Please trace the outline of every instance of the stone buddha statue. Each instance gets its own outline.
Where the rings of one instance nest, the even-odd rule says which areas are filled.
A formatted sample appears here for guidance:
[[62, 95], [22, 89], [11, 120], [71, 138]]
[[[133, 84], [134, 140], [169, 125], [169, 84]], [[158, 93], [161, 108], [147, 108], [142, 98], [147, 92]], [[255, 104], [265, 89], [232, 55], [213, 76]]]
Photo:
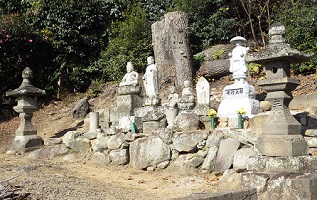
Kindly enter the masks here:
[[138, 73], [134, 71], [133, 66], [131, 62], [127, 62], [127, 67], [126, 65], [127, 72], [124, 76], [121, 82], [120, 82], [119, 86], [137, 86], [138, 84]]

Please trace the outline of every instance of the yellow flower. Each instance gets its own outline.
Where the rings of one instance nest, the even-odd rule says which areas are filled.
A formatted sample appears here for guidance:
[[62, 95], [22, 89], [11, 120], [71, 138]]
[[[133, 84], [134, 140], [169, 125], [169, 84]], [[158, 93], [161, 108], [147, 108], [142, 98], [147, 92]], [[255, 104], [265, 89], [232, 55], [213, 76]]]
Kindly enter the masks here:
[[208, 116], [215, 118], [217, 114], [217, 112], [213, 109], [211, 108], [208, 112]]
[[246, 113], [245, 109], [243, 108], [238, 109], [240, 110], [236, 110], [237, 114], [240, 115], [245, 115]]

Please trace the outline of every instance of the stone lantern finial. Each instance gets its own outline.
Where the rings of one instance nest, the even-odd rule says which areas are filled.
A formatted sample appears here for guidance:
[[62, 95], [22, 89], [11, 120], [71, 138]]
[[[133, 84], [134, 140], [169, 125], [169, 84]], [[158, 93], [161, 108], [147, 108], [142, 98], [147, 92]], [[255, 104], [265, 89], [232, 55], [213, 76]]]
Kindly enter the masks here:
[[30, 81], [31, 78], [32, 80], [33, 76], [33, 71], [28, 67], [26, 67], [22, 72], [22, 76], [23, 80], [21, 85], [20, 87], [30, 86], [32, 85]]
[[271, 27], [268, 34], [269, 34], [270, 40], [269, 39], [269, 44], [285, 43], [284, 34], [285, 36], [285, 26], [283, 24], [279, 23], [274, 23]]

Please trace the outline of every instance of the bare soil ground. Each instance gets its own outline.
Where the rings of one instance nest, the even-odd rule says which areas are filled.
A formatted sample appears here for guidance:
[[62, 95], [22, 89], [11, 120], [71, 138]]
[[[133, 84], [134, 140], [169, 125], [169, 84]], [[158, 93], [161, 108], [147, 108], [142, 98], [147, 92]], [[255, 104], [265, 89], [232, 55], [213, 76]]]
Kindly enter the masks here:
[[[47, 160], [33, 160], [29, 159], [24, 155], [6, 155], [5, 152], [9, 148], [15, 132], [20, 122], [19, 117], [15, 117], [9, 120], [0, 122], [0, 187], [8, 184], [25, 194], [30, 194], [26, 199], [120, 199], [169, 199], [188, 196], [193, 193], [214, 192], [232, 189], [232, 190], [239, 189], [239, 180], [235, 179], [224, 182], [218, 181], [219, 177], [212, 174], [203, 174], [193, 171], [186, 173], [177, 173], [167, 170], [151, 172], [136, 170], [132, 168], [128, 165], [124, 166], [115, 166], [111, 165], [103, 166], [92, 164], [89, 159], [81, 155], [73, 154], [77, 157], [71, 161], [65, 161], [62, 156]], [[70, 130], [79, 130], [84, 131], [88, 128], [78, 120], [74, 120], [71, 115], [71, 111], [76, 101], [84, 95], [69, 95], [68, 97], [64, 97], [62, 101], [53, 101], [46, 105], [42, 105], [40, 110], [36, 111], [33, 118], [33, 124], [37, 129], [40, 136], [45, 139], [54, 136], [61, 136]], [[103, 85], [102, 92], [98, 97], [89, 101], [98, 110], [107, 107], [115, 106], [116, 89], [116, 85], [107, 83]], [[293, 94], [295, 95], [312, 93], [315, 89], [315, 80], [314, 75], [296, 77], [301, 80], [301, 84]], [[211, 87], [216, 87], [220, 92], [224, 85], [231, 81], [227, 78], [223, 78], [212, 83]]]

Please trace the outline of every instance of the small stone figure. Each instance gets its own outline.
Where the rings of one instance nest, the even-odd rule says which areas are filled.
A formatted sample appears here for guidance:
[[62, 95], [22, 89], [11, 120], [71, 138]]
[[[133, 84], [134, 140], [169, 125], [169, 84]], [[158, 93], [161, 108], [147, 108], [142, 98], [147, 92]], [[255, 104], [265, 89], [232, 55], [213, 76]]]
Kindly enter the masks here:
[[195, 100], [193, 88], [191, 86], [189, 81], [184, 81], [184, 89], [182, 91], [182, 95], [178, 103], [179, 108], [182, 110], [189, 110], [194, 108], [195, 104]]
[[170, 93], [168, 97], [168, 100], [167, 107], [171, 109], [174, 108], [178, 107], [177, 106], [177, 104], [179, 96], [176, 92], [176, 90], [175, 86], [172, 86], [170, 89]]
[[145, 92], [147, 97], [148, 97], [145, 102], [146, 105], [155, 105], [159, 104], [160, 100], [158, 96], [159, 96], [158, 82], [158, 78], [157, 67], [154, 63], [154, 58], [151, 56], [147, 58], [147, 62], [148, 66], [147, 65], [146, 71], [143, 77]]
[[131, 62], [127, 62], [126, 69], [127, 69], [127, 73], [124, 76], [121, 82], [120, 82], [119, 86], [137, 86], [138, 84], [138, 73], [134, 71], [133, 66]]
[[244, 47], [243, 45], [245, 44], [246, 40], [246, 39], [240, 36], [239, 36], [232, 38], [230, 41], [230, 43], [237, 45], [236, 46], [232, 51], [232, 53], [229, 53], [230, 62], [230, 66], [229, 70], [232, 74], [233, 72], [233, 78], [235, 81], [236, 82], [240, 80], [245, 80], [248, 69], [245, 59], [246, 55], [249, 50], [249, 47]]

